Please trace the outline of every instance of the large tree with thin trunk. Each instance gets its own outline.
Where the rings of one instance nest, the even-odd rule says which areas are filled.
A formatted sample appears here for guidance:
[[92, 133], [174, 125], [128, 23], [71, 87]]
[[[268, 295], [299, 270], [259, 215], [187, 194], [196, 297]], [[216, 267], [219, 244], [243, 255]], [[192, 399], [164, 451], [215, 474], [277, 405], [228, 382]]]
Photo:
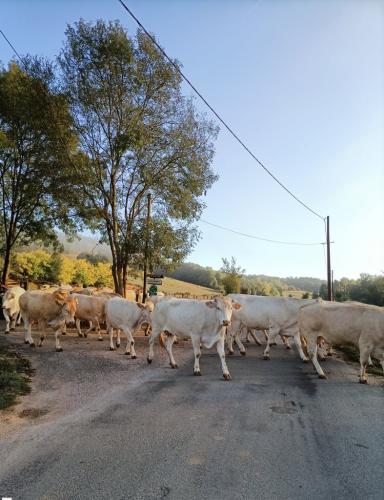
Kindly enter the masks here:
[[199, 217], [203, 205], [201, 197], [217, 178], [210, 167], [214, 152], [213, 144], [218, 130], [212, 123], [196, 112], [192, 100], [182, 96], [180, 75], [144, 33], [138, 32], [135, 38], [130, 38], [118, 22], [106, 23], [99, 21], [93, 24], [80, 21], [66, 30], [67, 39], [59, 60], [62, 72], [62, 86], [69, 99], [76, 128], [84, 155], [78, 167], [78, 181], [84, 207], [89, 210], [88, 224], [100, 232], [111, 247], [113, 263], [112, 269], [115, 288], [121, 294], [125, 293], [127, 267], [134, 264], [143, 251], [144, 228], [147, 194], [151, 193], [153, 201], [152, 243], [156, 264], [166, 261], [178, 261], [186, 255], [195, 241], [196, 233], [191, 224]]
[[74, 227], [75, 220], [72, 216], [69, 206], [68, 180], [73, 172], [68, 173], [68, 159], [74, 152], [76, 143], [71, 126], [72, 121], [64, 96], [54, 90], [54, 74], [50, 64], [41, 60], [28, 58], [24, 60], [23, 68], [14, 62], [6, 69], [0, 69], [0, 208], [1, 224], [0, 231], [3, 260], [1, 282], [5, 284], [8, 276], [11, 254], [16, 244], [39, 240], [48, 243], [57, 243], [55, 229], [59, 227], [68, 231]]

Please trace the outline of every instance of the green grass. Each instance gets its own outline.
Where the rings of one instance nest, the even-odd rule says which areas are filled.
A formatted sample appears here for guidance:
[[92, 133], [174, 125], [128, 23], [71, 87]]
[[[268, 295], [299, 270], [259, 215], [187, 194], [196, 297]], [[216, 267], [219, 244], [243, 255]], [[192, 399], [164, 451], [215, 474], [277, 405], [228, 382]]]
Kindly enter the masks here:
[[15, 403], [18, 395], [24, 395], [30, 392], [29, 382], [30, 380], [30, 376], [33, 372], [29, 361], [18, 354], [2, 339], [0, 339], [0, 410], [4, 409]]
[[[346, 360], [354, 362], [360, 363], [360, 356], [358, 347], [347, 345], [345, 346], [338, 346], [338, 350], [342, 351]], [[373, 375], [379, 376], [383, 377], [384, 375], [383, 371], [380, 365], [377, 360], [373, 359], [374, 366], [367, 367], [367, 372]]]

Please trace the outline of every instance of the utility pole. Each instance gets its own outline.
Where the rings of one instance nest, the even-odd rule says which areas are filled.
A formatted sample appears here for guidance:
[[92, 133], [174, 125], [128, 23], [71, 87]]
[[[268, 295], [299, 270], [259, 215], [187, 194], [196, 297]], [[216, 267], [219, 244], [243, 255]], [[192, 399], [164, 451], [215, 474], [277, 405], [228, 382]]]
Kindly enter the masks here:
[[333, 300], [332, 287], [331, 264], [330, 245], [330, 233], [329, 220], [329, 216], [327, 216], [326, 219], [326, 233], [327, 255], [327, 282], [328, 296], [328, 300], [331, 301]]
[[150, 230], [151, 207], [151, 195], [152, 194], [148, 193], [147, 198], [147, 208], [146, 231], [145, 251], [144, 260], [144, 265], [143, 288], [142, 303], [146, 303], [145, 302], [147, 294], [147, 283], [148, 261], [149, 240]]

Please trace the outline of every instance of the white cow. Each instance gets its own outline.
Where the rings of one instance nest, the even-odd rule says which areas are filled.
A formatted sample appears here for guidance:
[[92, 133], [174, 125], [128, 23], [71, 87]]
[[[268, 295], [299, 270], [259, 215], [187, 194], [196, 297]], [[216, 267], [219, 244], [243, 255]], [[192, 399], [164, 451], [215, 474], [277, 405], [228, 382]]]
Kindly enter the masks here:
[[264, 296], [260, 296], [240, 294], [229, 294], [228, 297], [243, 305], [242, 309], [233, 313], [231, 326], [228, 330], [228, 345], [230, 353], [233, 353], [233, 339], [240, 349], [241, 354], [245, 355], [245, 348], [240, 339], [240, 333], [243, 327], [259, 330], [268, 330], [269, 332], [267, 343], [264, 353], [264, 359], [270, 359], [270, 346], [276, 343], [276, 336], [281, 335], [288, 337], [293, 337], [301, 358], [304, 362], [309, 360], [303, 352], [298, 325], [298, 312], [301, 306], [312, 301], [285, 297]]
[[121, 330], [127, 335], [127, 344], [125, 354], [130, 355], [132, 359], [136, 359], [133, 336], [134, 332], [140, 328], [142, 324], [151, 322], [151, 309], [149, 306], [134, 302], [121, 298], [113, 298], [107, 302], [105, 307], [106, 313], [106, 319], [107, 329], [110, 339], [110, 350], [115, 350], [113, 339], [113, 329], [116, 328], [118, 330], [117, 335], [117, 347], [120, 347], [120, 334], [119, 330]]
[[[80, 337], [87, 337], [87, 335], [92, 329], [94, 324], [96, 332], [98, 335], [98, 340], [103, 340], [100, 331], [100, 323], [105, 323], [105, 305], [109, 298], [102, 296], [93, 296], [75, 293], [71, 296], [76, 299], [77, 303], [76, 314], [75, 316], [77, 332]], [[90, 325], [89, 329], [84, 334], [81, 332], [80, 323], [82, 321], [88, 321]]]
[[25, 293], [25, 289], [19, 286], [17, 286], [7, 289], [2, 298], [2, 305], [4, 317], [6, 322], [6, 326], [5, 333], [8, 334], [10, 330], [14, 330], [16, 323], [19, 325], [21, 320], [20, 311], [19, 299], [21, 295]]
[[228, 380], [231, 378], [226, 364], [224, 347], [225, 327], [230, 325], [233, 309], [240, 309], [242, 306], [225, 297], [217, 297], [213, 300], [209, 301], [170, 298], [158, 302], [152, 314], [152, 333], [149, 339], [149, 346], [148, 363], [152, 362], [154, 355], [153, 345], [156, 339], [163, 331], [166, 335], [165, 345], [169, 358], [171, 367], [176, 369], [177, 365], [172, 354], [172, 346], [176, 337], [185, 338], [191, 338], [195, 355], [194, 374], [201, 375], [199, 360], [201, 353], [200, 348], [201, 344], [208, 348], [216, 346], [221, 362], [224, 379]]
[[301, 334], [306, 338], [308, 354], [320, 378], [326, 377], [317, 359], [318, 339], [323, 339], [334, 346], [350, 344], [357, 346], [360, 351], [360, 374], [359, 381], [367, 384], [366, 366], [371, 355], [379, 360], [384, 371], [384, 311], [381, 307], [352, 303], [341, 303], [318, 301], [315, 303], [303, 306], [299, 312], [299, 326]]
[[52, 293], [48, 293], [41, 291], [26, 291], [19, 299], [21, 315], [24, 321], [25, 333], [25, 343], [29, 343], [31, 347], [35, 346], [31, 333], [31, 324], [37, 322], [41, 334], [40, 339], [39, 348], [42, 344], [45, 336], [45, 329], [47, 325], [55, 330], [56, 347], [56, 351], [61, 352], [62, 348], [60, 345], [59, 337], [65, 324], [73, 323], [76, 310], [76, 299], [64, 291], [58, 290]]

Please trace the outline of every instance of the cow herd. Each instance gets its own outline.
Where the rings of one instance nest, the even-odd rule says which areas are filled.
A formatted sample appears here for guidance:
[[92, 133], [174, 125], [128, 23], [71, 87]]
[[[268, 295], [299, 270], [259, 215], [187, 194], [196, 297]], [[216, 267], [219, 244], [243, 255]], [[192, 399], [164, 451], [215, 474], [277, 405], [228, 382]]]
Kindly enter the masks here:
[[[233, 343], [237, 345], [241, 354], [245, 355], [244, 338], [253, 337], [256, 342], [261, 344], [255, 332], [263, 331], [267, 341], [263, 359], [270, 359], [270, 346], [275, 344], [277, 335], [281, 337], [286, 345], [290, 349], [289, 338], [293, 338], [300, 357], [304, 361], [311, 361], [320, 378], [326, 378], [318, 359], [324, 358], [333, 346], [352, 344], [360, 349], [360, 383], [367, 383], [366, 368], [372, 357], [379, 360], [384, 371], [384, 308], [354, 302], [338, 303], [310, 299], [306, 300], [284, 297], [269, 297], [238, 294], [230, 294], [224, 297], [219, 296], [212, 300], [179, 299], [171, 297], [150, 297], [145, 305], [130, 301], [112, 293], [90, 294], [86, 291], [75, 293], [59, 288], [52, 292], [36, 291], [26, 291], [20, 287], [11, 287], [3, 295], [2, 304], [6, 325], [6, 334], [23, 318], [26, 344], [35, 345], [31, 330], [32, 324], [37, 324], [40, 335], [39, 347], [43, 343], [47, 326], [55, 331], [56, 351], [62, 351], [60, 336], [66, 332], [66, 326], [74, 322], [79, 336], [86, 336], [93, 327], [101, 340], [101, 325], [105, 324], [109, 336], [110, 350], [115, 350], [114, 335], [116, 330], [116, 346], [120, 347], [120, 333], [125, 334], [127, 341], [125, 354], [130, 355], [132, 359], [136, 358], [134, 335], [144, 324], [150, 332], [149, 341], [148, 364], [154, 359], [154, 344], [157, 338], [168, 353], [170, 366], [175, 369], [177, 365], [171, 349], [176, 338], [191, 339], [194, 355], [194, 375], [200, 375], [201, 346], [209, 349], [215, 346], [220, 359], [224, 379], [231, 379], [225, 357], [225, 342], [229, 354], [233, 354]], [[84, 334], [81, 330], [81, 321], [89, 321], [89, 328]]]

